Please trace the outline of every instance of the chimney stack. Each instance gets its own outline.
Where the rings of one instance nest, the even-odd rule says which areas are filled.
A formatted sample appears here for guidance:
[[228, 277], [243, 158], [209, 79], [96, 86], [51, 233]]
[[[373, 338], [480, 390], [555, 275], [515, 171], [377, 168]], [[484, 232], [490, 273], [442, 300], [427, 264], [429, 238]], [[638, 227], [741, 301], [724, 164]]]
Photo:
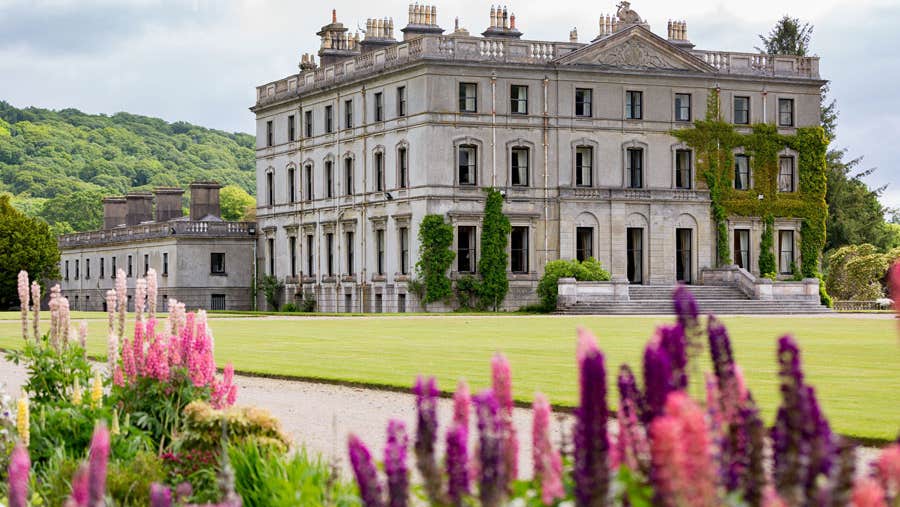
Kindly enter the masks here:
[[515, 21], [515, 15], [509, 13], [507, 7], [495, 6], [492, 5], [490, 12], [490, 24], [487, 30], [481, 34], [485, 37], [504, 38], [512, 38], [519, 39], [523, 34], [516, 28]]
[[163, 222], [182, 217], [183, 213], [182, 207], [184, 190], [180, 188], [172, 188], [163, 187], [157, 188], [153, 191], [156, 197], [155, 221], [159, 222]]
[[145, 222], [149, 222], [153, 220], [153, 195], [148, 192], [136, 192], [125, 195], [126, 207], [126, 218], [125, 222], [127, 226], [137, 225]]
[[[421, 5], [417, 4], [409, 4], [408, 11], [408, 25], [401, 30], [404, 35], [403, 39], [408, 40], [423, 34], [441, 34], [444, 30], [437, 25], [437, 18], [436, 7], [432, 5]], [[393, 30], [393, 22], [390, 20], [390, 29]], [[390, 37], [393, 38], [393, 33]]]
[[190, 184], [190, 193], [191, 197], [190, 210], [190, 221], [200, 221], [209, 216], [220, 218], [219, 190], [222, 186], [216, 182], [195, 182]]
[[126, 223], [127, 206], [125, 197], [121, 196], [107, 197], [102, 199], [104, 215], [104, 221], [103, 228], [106, 230], [125, 225]]
[[668, 23], [668, 38], [669, 42], [681, 48], [689, 50], [693, 48], [694, 46], [688, 38], [687, 31], [687, 23], [683, 20], [678, 20], [672, 21], [671, 19]]

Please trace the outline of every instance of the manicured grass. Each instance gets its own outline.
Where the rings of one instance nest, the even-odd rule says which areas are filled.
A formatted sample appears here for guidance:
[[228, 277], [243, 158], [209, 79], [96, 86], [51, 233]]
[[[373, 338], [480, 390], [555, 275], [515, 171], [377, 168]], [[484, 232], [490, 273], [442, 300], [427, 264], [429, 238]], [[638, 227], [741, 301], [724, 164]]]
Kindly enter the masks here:
[[[615, 391], [613, 378], [620, 363], [629, 362], [639, 376], [642, 348], [657, 324], [669, 318], [522, 316], [462, 316], [335, 318], [235, 318], [211, 316], [219, 364], [231, 361], [239, 371], [405, 387], [410, 386], [417, 374], [436, 374], [441, 388], [451, 391], [459, 378], [466, 378], [476, 391], [489, 384], [489, 360], [496, 351], [503, 351], [512, 363], [515, 397], [528, 402], [537, 389], [547, 394], [555, 404], [574, 405], [578, 396], [574, 358], [576, 326], [582, 325], [594, 331], [606, 356], [611, 392]], [[732, 336], [735, 355], [769, 424], [779, 399], [775, 350], [776, 338], [787, 332], [793, 333], [801, 344], [804, 369], [814, 387], [835, 430], [845, 435], [878, 440], [894, 439], [900, 426], [900, 348], [897, 336], [897, 324], [892, 318], [812, 317], [728, 317], [724, 319]], [[94, 314], [90, 324], [89, 352], [102, 356], [106, 343], [104, 314]], [[14, 347], [20, 343], [18, 322], [0, 317], [0, 347]], [[610, 395], [610, 405], [616, 404], [616, 395]]]

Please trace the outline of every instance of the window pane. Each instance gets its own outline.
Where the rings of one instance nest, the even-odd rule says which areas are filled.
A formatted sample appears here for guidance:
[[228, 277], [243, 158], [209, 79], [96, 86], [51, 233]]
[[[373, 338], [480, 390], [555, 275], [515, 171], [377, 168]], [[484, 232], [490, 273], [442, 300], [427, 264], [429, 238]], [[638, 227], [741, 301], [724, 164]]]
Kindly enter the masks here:
[[576, 149], [576, 186], [592, 186], [592, 148], [588, 147], [580, 147]]
[[683, 189], [691, 189], [691, 152], [688, 150], [676, 150], [676, 188]]
[[627, 156], [629, 179], [629, 188], [642, 188], [642, 164], [643, 150], [639, 148], [631, 148], [627, 150], [628, 158]]
[[575, 98], [575, 112], [576, 116], [581, 116], [590, 117], [592, 113], [591, 110], [591, 97], [592, 93], [590, 89], [576, 89]]
[[749, 97], [734, 97], [734, 124], [749, 124]]
[[583, 261], [589, 257], [593, 257], [592, 253], [593, 235], [593, 228], [589, 227], [578, 227], [576, 230], [576, 259], [579, 261]]
[[780, 192], [794, 192], [794, 159], [791, 157], [780, 157], [780, 168], [779, 173], [778, 188]]
[[691, 94], [675, 94], [675, 121], [690, 121], [691, 113]]
[[459, 88], [459, 107], [461, 112], [477, 112], [477, 99], [476, 95], [477, 91], [477, 85], [474, 83], [460, 83]]
[[779, 99], [779, 126], [793, 126], [793, 106], [794, 102], [793, 99]]
[[735, 155], [735, 165], [734, 188], [740, 190], [747, 190], [750, 188], [749, 175], [749, 157], [742, 155]]
[[510, 244], [511, 260], [510, 268], [513, 273], [524, 273], [528, 272], [528, 227], [512, 227]]
[[461, 146], [459, 150], [459, 185], [475, 185], [475, 175], [476, 149], [472, 146]]
[[528, 186], [528, 156], [529, 154], [528, 149], [517, 148], [512, 150], [511, 155], [511, 183], [515, 186]]

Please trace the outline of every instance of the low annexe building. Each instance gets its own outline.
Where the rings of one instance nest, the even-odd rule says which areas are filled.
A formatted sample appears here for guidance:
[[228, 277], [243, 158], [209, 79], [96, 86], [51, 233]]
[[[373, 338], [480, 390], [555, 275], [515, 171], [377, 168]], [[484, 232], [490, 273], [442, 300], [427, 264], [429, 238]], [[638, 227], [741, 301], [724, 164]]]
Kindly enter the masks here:
[[[476, 271], [486, 187], [505, 192], [504, 213], [510, 218], [508, 309], [535, 301], [535, 287], [547, 261], [559, 259], [596, 257], [617, 278], [633, 284], [667, 285], [700, 282], [702, 270], [717, 266], [717, 238], [709, 189], [697, 172], [698, 154], [671, 134], [706, 116], [709, 93], [717, 90], [723, 118], [739, 133], [751, 133], [753, 124], [770, 124], [781, 134], [793, 135], [799, 127], [818, 126], [821, 86], [818, 58], [700, 50], [689, 41], [686, 22], [669, 22], [667, 37], [658, 35], [623, 1], [615, 16], [601, 16], [598, 33], [585, 44], [574, 30], [565, 41], [526, 41], [505, 9], [491, 9], [489, 24], [479, 38], [458, 27], [445, 34], [433, 6], [410, 6], [409, 22], [397, 41], [392, 19], [369, 19], [363, 38], [351, 34], [336, 16], [317, 33], [322, 41], [317, 56], [303, 54], [299, 71], [256, 89], [258, 217], [261, 271], [285, 282], [287, 296], [306, 294], [324, 311], [405, 311], [419, 308], [408, 286], [418, 259], [417, 228], [425, 214], [441, 214], [454, 228], [452, 278]], [[750, 156], [737, 147], [732, 186], [738, 191], [756, 195], [757, 188], [776, 186], [776, 193], [799, 194], [798, 154], [786, 148], [778, 153], [777, 182], [761, 182]], [[728, 216], [729, 257], [740, 267], [756, 275], [765, 220], [760, 216]], [[801, 217], [774, 216], [774, 249], [779, 277], [788, 277], [800, 258]]]
[[[158, 308], [165, 310], [169, 298], [174, 298], [192, 308], [219, 310], [249, 310], [253, 308], [252, 293], [256, 239], [256, 224], [252, 222], [228, 222], [220, 218], [219, 183], [198, 182], [190, 185], [190, 214], [183, 217], [183, 190], [179, 188], [159, 188], [152, 193], [136, 193], [104, 199], [104, 228], [100, 230], [62, 235], [58, 241], [61, 254], [60, 268], [62, 293], [69, 298], [72, 309], [92, 311], [106, 310], [105, 292], [114, 287], [117, 270], [124, 270], [130, 294], [136, 280], [152, 268], [158, 273]], [[134, 306], [129, 294], [128, 307], [131, 312]]]

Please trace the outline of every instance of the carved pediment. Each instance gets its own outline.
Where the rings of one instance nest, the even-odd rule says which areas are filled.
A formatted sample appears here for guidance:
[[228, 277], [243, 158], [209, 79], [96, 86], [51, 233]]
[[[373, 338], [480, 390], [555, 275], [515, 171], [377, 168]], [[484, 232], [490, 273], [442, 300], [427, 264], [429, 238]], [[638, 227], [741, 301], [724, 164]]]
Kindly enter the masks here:
[[652, 69], [709, 72], [715, 71], [704, 62], [655, 35], [643, 26], [636, 25], [613, 35], [597, 40], [591, 44], [561, 57], [557, 62], [561, 64], [594, 65], [632, 70]]

